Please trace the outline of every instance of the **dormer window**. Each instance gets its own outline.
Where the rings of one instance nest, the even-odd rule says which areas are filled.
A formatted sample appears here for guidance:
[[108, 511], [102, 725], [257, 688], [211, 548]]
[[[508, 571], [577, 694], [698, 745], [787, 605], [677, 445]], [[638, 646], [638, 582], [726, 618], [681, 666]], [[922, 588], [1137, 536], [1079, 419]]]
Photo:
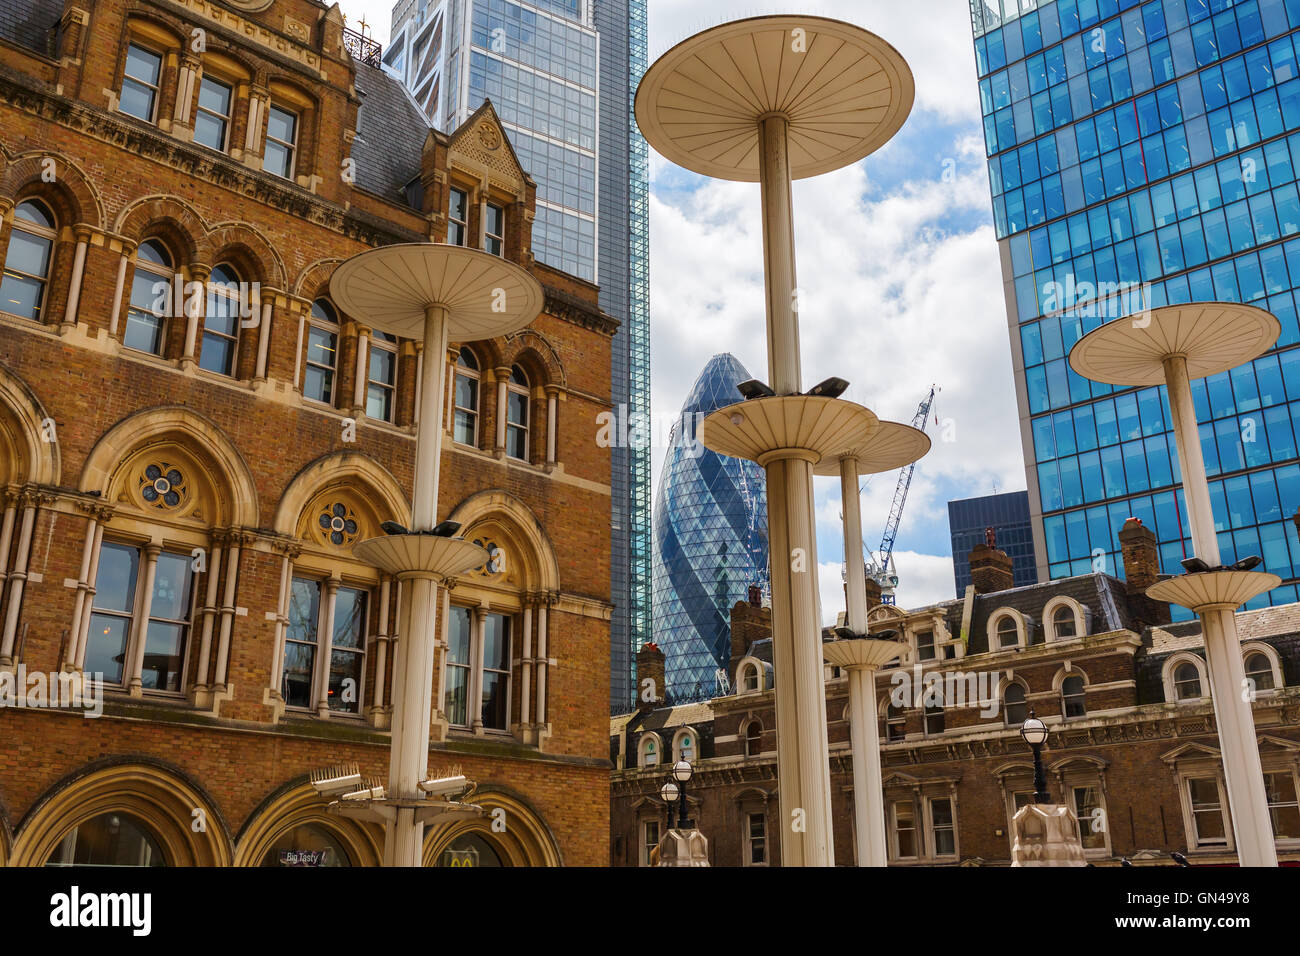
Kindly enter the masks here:
[[1054, 611], [1052, 621], [1055, 635], [1058, 640], [1076, 636], [1075, 614], [1072, 608], [1063, 604]]

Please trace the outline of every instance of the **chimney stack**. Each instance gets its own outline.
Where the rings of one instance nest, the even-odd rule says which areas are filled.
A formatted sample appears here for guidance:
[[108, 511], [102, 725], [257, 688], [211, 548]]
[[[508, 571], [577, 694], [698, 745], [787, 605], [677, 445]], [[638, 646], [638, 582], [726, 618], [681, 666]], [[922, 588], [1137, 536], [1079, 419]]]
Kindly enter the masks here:
[[1169, 605], [1146, 597], [1146, 589], [1157, 582], [1161, 573], [1158, 545], [1153, 531], [1142, 524], [1141, 520], [1135, 517], [1129, 517], [1118, 533], [1120, 543], [1125, 575], [1125, 585], [1131, 611], [1144, 623], [1156, 625], [1168, 624], [1171, 619]]
[[637, 704], [638, 708], [648, 705], [654, 706], [664, 703], [666, 691], [665, 668], [665, 654], [654, 642], [648, 642], [636, 654], [637, 674]]
[[756, 594], [761, 593], [756, 586], [750, 586], [750, 602], [737, 602], [732, 608], [730, 622], [730, 639], [731, 653], [729, 675], [734, 680], [738, 664], [749, 652], [754, 642], [771, 636], [771, 609], [763, 607], [752, 600]]
[[977, 594], [988, 594], [1011, 589], [1014, 585], [1013, 564], [1012, 559], [1003, 551], [996, 548], [995, 531], [991, 526], [985, 531], [986, 542], [973, 548], [969, 554], [969, 562], [972, 582]]

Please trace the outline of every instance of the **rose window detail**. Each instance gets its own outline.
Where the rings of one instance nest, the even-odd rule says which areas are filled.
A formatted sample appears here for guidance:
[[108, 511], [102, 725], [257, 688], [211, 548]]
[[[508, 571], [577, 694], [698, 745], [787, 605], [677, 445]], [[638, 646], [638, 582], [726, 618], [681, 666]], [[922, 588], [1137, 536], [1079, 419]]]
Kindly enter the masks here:
[[148, 465], [138, 481], [140, 494], [144, 501], [160, 509], [170, 509], [178, 507], [187, 493], [187, 483], [181, 471], [165, 462]]
[[334, 503], [319, 514], [318, 523], [323, 537], [336, 546], [350, 545], [355, 542], [358, 532], [358, 524], [354, 513], [342, 503]]

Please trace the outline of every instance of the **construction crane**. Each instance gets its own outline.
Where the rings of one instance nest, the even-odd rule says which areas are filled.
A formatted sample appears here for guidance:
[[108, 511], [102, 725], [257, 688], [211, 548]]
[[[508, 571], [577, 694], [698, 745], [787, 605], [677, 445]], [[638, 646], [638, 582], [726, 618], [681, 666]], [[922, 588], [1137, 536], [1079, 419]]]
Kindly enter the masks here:
[[[892, 553], [915, 468], [915, 461], [905, 466], [900, 472], [889, 514], [878, 551], [874, 554], [864, 546], [864, 557], [867, 576], [874, 580], [881, 588], [883, 604], [894, 604], [898, 577], [893, 564]], [[933, 384], [925, 399], [921, 402], [911, 423], [913, 427], [925, 432], [933, 402], [940, 388]]]

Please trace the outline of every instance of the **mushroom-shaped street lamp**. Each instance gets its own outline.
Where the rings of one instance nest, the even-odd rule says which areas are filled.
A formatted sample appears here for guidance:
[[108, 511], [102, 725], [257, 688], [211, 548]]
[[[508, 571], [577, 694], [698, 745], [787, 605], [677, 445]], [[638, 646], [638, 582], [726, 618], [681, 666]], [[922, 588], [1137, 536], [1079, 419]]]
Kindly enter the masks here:
[[1035, 789], [1034, 800], [1036, 804], [1046, 804], [1052, 802], [1046, 787], [1046, 779], [1041, 757], [1041, 750], [1048, 737], [1048, 730], [1043, 721], [1037, 718], [1031, 709], [1029, 717], [1023, 722], [1020, 733], [1033, 750], [1034, 766], [1034, 783]]

